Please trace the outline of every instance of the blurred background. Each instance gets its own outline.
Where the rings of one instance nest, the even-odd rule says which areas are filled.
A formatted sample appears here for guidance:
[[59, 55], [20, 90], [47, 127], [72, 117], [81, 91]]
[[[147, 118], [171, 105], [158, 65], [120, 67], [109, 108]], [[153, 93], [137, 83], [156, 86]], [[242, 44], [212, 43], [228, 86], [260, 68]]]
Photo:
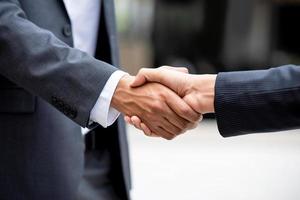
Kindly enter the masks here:
[[[263, 69], [291, 63], [300, 64], [300, 0], [147, 0], [116, 0], [116, 10], [120, 42], [121, 66], [134, 75], [142, 67], [157, 67], [163, 65], [184, 66], [189, 68], [191, 73], [216, 73], [223, 71], [258, 69]], [[234, 200], [300, 200], [300, 192], [298, 186], [300, 182], [300, 130], [281, 133], [261, 134], [229, 138], [222, 138], [219, 134], [214, 119], [206, 119], [198, 128], [170, 142], [144, 137], [141, 132], [129, 127], [133, 181], [133, 200], [196, 200], [200, 199], [211, 200], [227, 199]]]
[[300, 0], [224, 0], [220, 1], [212, 0], [116, 0], [121, 48], [122, 66], [134, 73], [141, 67], [152, 67], [166, 64], [178, 66], [188, 66], [196, 73], [215, 73], [221, 71], [253, 69], [258, 69], [290, 63], [295, 63], [299, 61], [300, 46], [299, 41], [300, 29], [298, 25], [300, 17]]

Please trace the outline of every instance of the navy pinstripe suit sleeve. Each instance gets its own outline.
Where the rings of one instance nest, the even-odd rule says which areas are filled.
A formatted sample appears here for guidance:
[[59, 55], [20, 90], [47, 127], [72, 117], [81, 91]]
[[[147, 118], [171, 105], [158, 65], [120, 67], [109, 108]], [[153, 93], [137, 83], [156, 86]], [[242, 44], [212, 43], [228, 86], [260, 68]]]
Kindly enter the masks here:
[[252, 133], [280, 131], [300, 128], [300, 67], [293, 65], [287, 65], [276, 68], [272, 68], [268, 70], [261, 70], [238, 72], [227, 72], [218, 74], [215, 89], [216, 94], [215, 99], [215, 109], [219, 132], [225, 137]]

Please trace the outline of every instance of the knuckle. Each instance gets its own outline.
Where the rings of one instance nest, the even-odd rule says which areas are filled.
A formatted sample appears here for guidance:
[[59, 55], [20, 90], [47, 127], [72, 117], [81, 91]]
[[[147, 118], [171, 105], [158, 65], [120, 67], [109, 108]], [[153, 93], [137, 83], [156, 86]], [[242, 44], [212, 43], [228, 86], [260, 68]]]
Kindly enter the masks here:
[[196, 122], [199, 121], [201, 115], [196, 113], [193, 111], [189, 113], [190, 119], [192, 122]]
[[152, 126], [151, 131], [152, 129], [152, 132], [158, 135], [161, 135], [160, 130], [159, 131], [158, 126], [154, 126], [156, 125]]
[[158, 100], [152, 104], [152, 110], [155, 112], [159, 112], [163, 111], [163, 106], [161, 101]]
[[184, 129], [185, 123], [186, 123], [188, 122], [184, 119], [180, 118], [177, 119], [177, 124], [178, 126], [181, 130]]
[[199, 122], [203, 121], [203, 115], [201, 114], [200, 113]]
[[144, 73], [146, 69], [145, 68], [141, 68], [138, 72], [138, 74], [143, 74]]
[[187, 74], [189, 71], [187, 67], [183, 67], [183, 69]]
[[198, 114], [194, 116], [193, 117], [193, 118], [191, 122], [191, 123], [195, 124], [193, 123], [197, 123], [201, 122], [203, 117], [202, 118], [202, 114]]
[[166, 139], [170, 141], [174, 139], [176, 137], [174, 136], [167, 136]]
[[162, 89], [161, 88], [158, 92], [157, 90], [157, 99], [158, 97], [159, 101], [163, 101], [161, 100], [165, 99], [166, 94], [166, 90]]
[[196, 128], [198, 125], [198, 123], [194, 123], [192, 127], [192, 128]]
[[197, 114], [198, 115], [192, 115], [192, 122], [198, 122], [201, 118], [201, 116]]
[[182, 134], [182, 132], [185, 130], [182, 128], [175, 127], [173, 133], [174, 135], [175, 133], [175, 136]]
[[187, 130], [183, 130], [177, 135], [175, 136], [178, 136], [184, 134], [184, 132]]
[[182, 125], [182, 130], [184, 130], [188, 128], [190, 124], [190, 123], [186, 121], [187, 122], [183, 122]]
[[144, 131], [143, 130], [144, 135], [145, 135], [149, 137], [152, 135], [148, 133]]
[[189, 130], [195, 128], [197, 123], [190, 123], [190, 124], [187, 128], [186, 130]]
[[185, 107], [181, 109], [181, 112], [185, 115], [191, 115], [191, 111], [192, 113], [191, 109]]

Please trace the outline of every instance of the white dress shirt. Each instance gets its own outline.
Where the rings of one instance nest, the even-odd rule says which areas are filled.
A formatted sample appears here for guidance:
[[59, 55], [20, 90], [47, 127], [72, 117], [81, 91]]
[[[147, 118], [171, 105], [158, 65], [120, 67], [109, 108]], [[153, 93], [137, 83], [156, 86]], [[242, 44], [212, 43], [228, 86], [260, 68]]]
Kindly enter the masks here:
[[[94, 55], [96, 50], [97, 39], [99, 24], [100, 14], [101, 0], [64, 0], [65, 5], [71, 21], [74, 44], [74, 47], [90, 54], [90, 55]], [[114, 72], [108, 80], [90, 114], [90, 121], [96, 122], [105, 127], [112, 125], [118, 117], [120, 113], [116, 110], [110, 106], [111, 100], [115, 90], [119, 81], [126, 73], [121, 70]], [[84, 128], [86, 129], [82, 129], [82, 133], [84, 134], [88, 132], [88, 129]]]

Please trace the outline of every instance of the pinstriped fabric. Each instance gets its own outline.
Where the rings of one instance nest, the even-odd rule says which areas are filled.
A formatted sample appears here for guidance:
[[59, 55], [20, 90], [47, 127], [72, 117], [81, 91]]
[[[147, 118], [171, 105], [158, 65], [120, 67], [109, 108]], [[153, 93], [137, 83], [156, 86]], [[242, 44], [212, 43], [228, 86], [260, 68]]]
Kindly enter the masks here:
[[220, 73], [217, 78], [215, 91], [216, 89], [215, 105], [216, 115], [219, 131], [225, 137], [260, 132], [270, 132], [300, 128], [300, 67], [292, 65], [288, 65], [280, 67], [264, 70], [237, 72]]

